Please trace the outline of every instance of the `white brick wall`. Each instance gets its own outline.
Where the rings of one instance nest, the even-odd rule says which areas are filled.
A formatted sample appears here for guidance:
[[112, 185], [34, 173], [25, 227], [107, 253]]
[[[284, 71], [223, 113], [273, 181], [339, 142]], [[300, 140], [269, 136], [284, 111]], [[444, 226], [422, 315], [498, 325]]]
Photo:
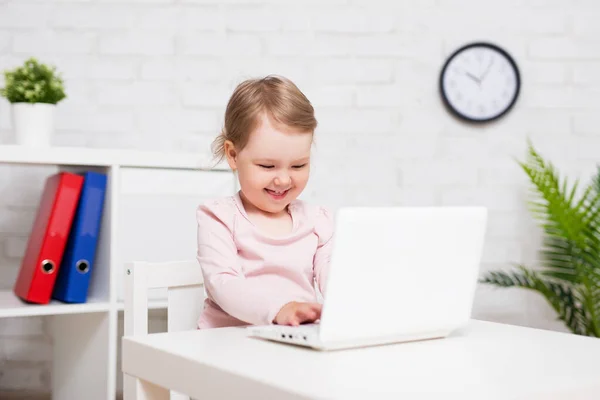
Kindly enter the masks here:
[[[246, 0], [0, 1], [0, 69], [16, 66], [30, 55], [58, 66], [66, 78], [68, 98], [59, 106], [56, 144], [190, 151], [205, 151], [219, 128], [225, 104], [235, 84], [247, 77], [279, 72], [295, 80], [315, 104], [319, 121], [314, 172], [305, 196], [333, 207], [348, 204], [403, 205], [486, 204], [491, 211], [483, 268], [498, 268], [513, 262], [533, 262], [540, 236], [526, 208], [527, 181], [511, 158], [523, 156], [527, 136], [566, 173], [587, 178], [600, 158], [600, 76], [600, 3], [594, 0], [405, 0], [397, 1], [367, 0], [291, 1]], [[442, 108], [437, 92], [437, 78], [445, 56], [458, 46], [473, 40], [492, 40], [515, 55], [523, 76], [522, 96], [512, 114], [492, 125], [479, 129], [455, 122]], [[14, 280], [47, 168], [0, 167], [0, 289], [10, 289]], [[48, 363], [52, 348], [41, 318], [0, 319], [0, 389], [49, 390]], [[479, 287], [474, 310], [476, 317], [533, 326], [563, 329], [543, 301], [536, 294]], [[8, 103], [0, 99], [0, 141], [10, 141], [11, 125]]]

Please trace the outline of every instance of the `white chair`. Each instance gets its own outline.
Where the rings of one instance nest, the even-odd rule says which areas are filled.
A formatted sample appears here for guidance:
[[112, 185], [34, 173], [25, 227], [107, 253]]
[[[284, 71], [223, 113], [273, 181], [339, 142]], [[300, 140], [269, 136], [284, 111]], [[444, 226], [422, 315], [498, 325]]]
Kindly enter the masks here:
[[[148, 333], [148, 293], [150, 289], [166, 289], [168, 298], [167, 311], [167, 332], [195, 329], [203, 305], [204, 295], [203, 279], [200, 266], [196, 261], [180, 261], [159, 263], [139, 262], [127, 263], [126, 270], [124, 292], [124, 336], [144, 335]], [[143, 386], [137, 378], [123, 374], [124, 400], [140, 400], [144, 399], [163, 400], [190, 400], [187, 396], [145, 382]]]

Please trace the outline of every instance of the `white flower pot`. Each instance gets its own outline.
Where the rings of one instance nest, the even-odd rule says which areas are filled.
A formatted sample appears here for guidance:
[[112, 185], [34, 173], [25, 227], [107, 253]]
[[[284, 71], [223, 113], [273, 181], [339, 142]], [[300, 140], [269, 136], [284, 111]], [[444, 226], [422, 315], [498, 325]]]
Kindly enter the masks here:
[[43, 103], [12, 103], [12, 120], [16, 143], [20, 145], [40, 147], [45, 147], [50, 146], [54, 128], [54, 116], [56, 105]]

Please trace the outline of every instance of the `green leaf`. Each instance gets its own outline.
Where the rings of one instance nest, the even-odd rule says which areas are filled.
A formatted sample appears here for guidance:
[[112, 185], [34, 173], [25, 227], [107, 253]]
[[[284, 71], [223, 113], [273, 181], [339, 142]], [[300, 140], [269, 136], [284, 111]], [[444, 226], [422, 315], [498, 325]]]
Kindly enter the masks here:
[[15, 103], [23, 102], [32, 103], [43, 103], [56, 104], [66, 97], [64, 90], [64, 83], [60, 75], [56, 72], [56, 68], [39, 63], [35, 58], [30, 58], [20, 67], [10, 70], [4, 71], [5, 81], [5, 87], [0, 90], [0, 95], [7, 98], [8, 102]]
[[496, 271], [488, 272], [480, 281], [480, 282], [506, 288], [511, 287], [519, 287], [535, 291], [544, 296], [553, 309], [557, 312], [558, 316], [573, 333], [581, 335], [588, 335], [593, 332], [595, 337], [597, 335], [591, 330], [589, 318], [578, 300], [576, 295], [569, 285], [542, 279], [539, 275], [522, 266], [518, 266], [515, 271]]
[[597, 193], [600, 193], [600, 163], [598, 166], [598, 170], [594, 178], [593, 178], [591, 186], [592, 186]]

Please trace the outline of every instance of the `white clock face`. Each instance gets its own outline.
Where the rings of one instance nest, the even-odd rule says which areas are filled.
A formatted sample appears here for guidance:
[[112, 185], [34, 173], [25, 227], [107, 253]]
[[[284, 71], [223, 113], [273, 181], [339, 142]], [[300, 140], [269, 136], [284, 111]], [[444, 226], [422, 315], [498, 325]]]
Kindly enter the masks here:
[[488, 45], [475, 45], [458, 52], [447, 64], [442, 76], [441, 89], [449, 106], [462, 117], [470, 120], [481, 121], [491, 120], [499, 116], [509, 109], [515, 101], [519, 91], [519, 76], [515, 66], [504, 52]]

